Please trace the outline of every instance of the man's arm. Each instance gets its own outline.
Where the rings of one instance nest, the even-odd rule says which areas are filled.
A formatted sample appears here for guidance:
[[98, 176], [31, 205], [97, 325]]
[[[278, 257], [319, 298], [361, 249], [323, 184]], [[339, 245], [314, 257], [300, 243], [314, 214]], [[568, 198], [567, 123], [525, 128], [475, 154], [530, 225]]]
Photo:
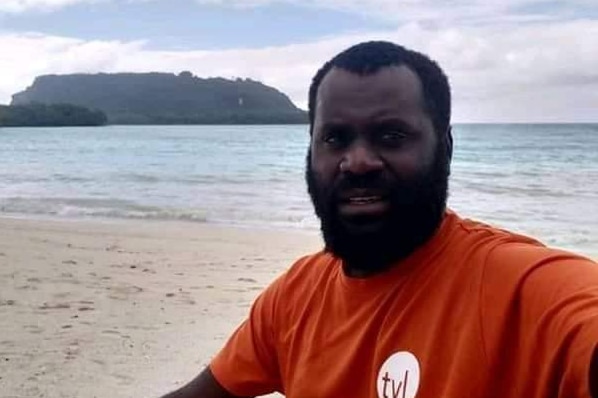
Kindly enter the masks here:
[[213, 375], [208, 366], [198, 375], [198, 376], [186, 385], [175, 391], [162, 397], [163, 398], [241, 398], [231, 394], [220, 385]]

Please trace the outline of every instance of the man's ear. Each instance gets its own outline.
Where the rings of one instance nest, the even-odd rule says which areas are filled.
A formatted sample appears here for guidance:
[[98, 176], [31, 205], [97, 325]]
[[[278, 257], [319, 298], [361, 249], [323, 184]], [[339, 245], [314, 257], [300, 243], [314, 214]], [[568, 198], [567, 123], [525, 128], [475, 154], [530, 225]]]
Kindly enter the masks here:
[[453, 148], [452, 126], [449, 125], [445, 134], [446, 134], [446, 138], [445, 142], [447, 147], [447, 154], [449, 158], [449, 161], [452, 160]]
[[451, 167], [453, 151], [453, 146], [452, 125], [451, 127], [450, 124], [445, 133], [444, 141], [447, 166], [448, 175], [450, 176], [451, 172]]

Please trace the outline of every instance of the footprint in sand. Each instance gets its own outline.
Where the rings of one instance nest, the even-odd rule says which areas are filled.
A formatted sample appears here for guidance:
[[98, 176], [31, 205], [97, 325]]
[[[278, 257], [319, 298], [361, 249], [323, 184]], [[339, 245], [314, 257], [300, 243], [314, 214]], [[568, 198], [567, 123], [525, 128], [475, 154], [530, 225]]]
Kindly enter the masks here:
[[114, 373], [110, 375], [119, 380], [118, 383], [120, 385], [132, 385], [135, 380], [135, 379], [127, 375], [126, 375]]
[[17, 287], [18, 290], [39, 290], [38, 287], [30, 285], [22, 285]]
[[244, 288], [227, 288], [223, 291], [238, 293], [246, 292], [247, 290]]
[[26, 325], [22, 327], [26, 330], [30, 333], [33, 334], [39, 334], [43, 332], [44, 330], [45, 329], [37, 325]]
[[105, 334], [112, 335], [116, 335], [120, 336], [121, 334], [121, 332], [117, 330], [107, 329], [109, 330], [104, 330], [100, 333]]
[[142, 288], [134, 285], [122, 285], [118, 286], [112, 286], [107, 288], [110, 292], [108, 295], [109, 298], [119, 300], [127, 300], [132, 295], [138, 294], [144, 290]]
[[75, 359], [80, 352], [79, 342], [77, 341], [73, 341], [63, 350], [65, 357], [66, 360], [70, 360]]
[[70, 308], [70, 304], [66, 303], [54, 303], [56, 304], [50, 303], [43, 303], [42, 305], [38, 307], [38, 309], [43, 310], [65, 309], [69, 309]]
[[121, 249], [118, 245], [114, 244], [109, 246], [108, 245], [105, 249], [105, 251], [107, 251], [112, 252], [117, 251], [117, 252], [121, 250]]

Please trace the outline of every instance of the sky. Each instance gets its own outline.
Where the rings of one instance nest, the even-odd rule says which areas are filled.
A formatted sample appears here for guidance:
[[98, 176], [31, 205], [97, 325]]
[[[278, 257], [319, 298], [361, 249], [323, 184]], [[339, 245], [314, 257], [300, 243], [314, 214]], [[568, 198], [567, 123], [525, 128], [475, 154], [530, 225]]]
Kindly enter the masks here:
[[449, 77], [453, 95], [453, 122], [598, 122], [598, 0], [565, 0], [553, 1], [531, 0], [0, 0], [0, 104], [10, 104], [11, 95], [31, 86], [36, 76], [47, 74], [156, 71], [177, 73], [187, 70], [200, 77], [252, 78], [281, 90], [299, 107], [306, 109], [308, 86], [317, 69], [335, 54], [356, 43], [371, 40], [388, 40], [427, 54], [439, 63]]

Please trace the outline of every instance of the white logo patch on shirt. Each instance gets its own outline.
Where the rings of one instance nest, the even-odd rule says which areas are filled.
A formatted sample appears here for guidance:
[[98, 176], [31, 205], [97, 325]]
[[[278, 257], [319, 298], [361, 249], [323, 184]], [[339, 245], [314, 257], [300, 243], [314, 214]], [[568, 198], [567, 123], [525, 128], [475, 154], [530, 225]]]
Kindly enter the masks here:
[[406, 351], [402, 351], [393, 354], [384, 362], [379, 371], [377, 381], [377, 392], [379, 398], [415, 398], [419, 387], [420, 379], [420, 368], [418, 360], [412, 353]]

